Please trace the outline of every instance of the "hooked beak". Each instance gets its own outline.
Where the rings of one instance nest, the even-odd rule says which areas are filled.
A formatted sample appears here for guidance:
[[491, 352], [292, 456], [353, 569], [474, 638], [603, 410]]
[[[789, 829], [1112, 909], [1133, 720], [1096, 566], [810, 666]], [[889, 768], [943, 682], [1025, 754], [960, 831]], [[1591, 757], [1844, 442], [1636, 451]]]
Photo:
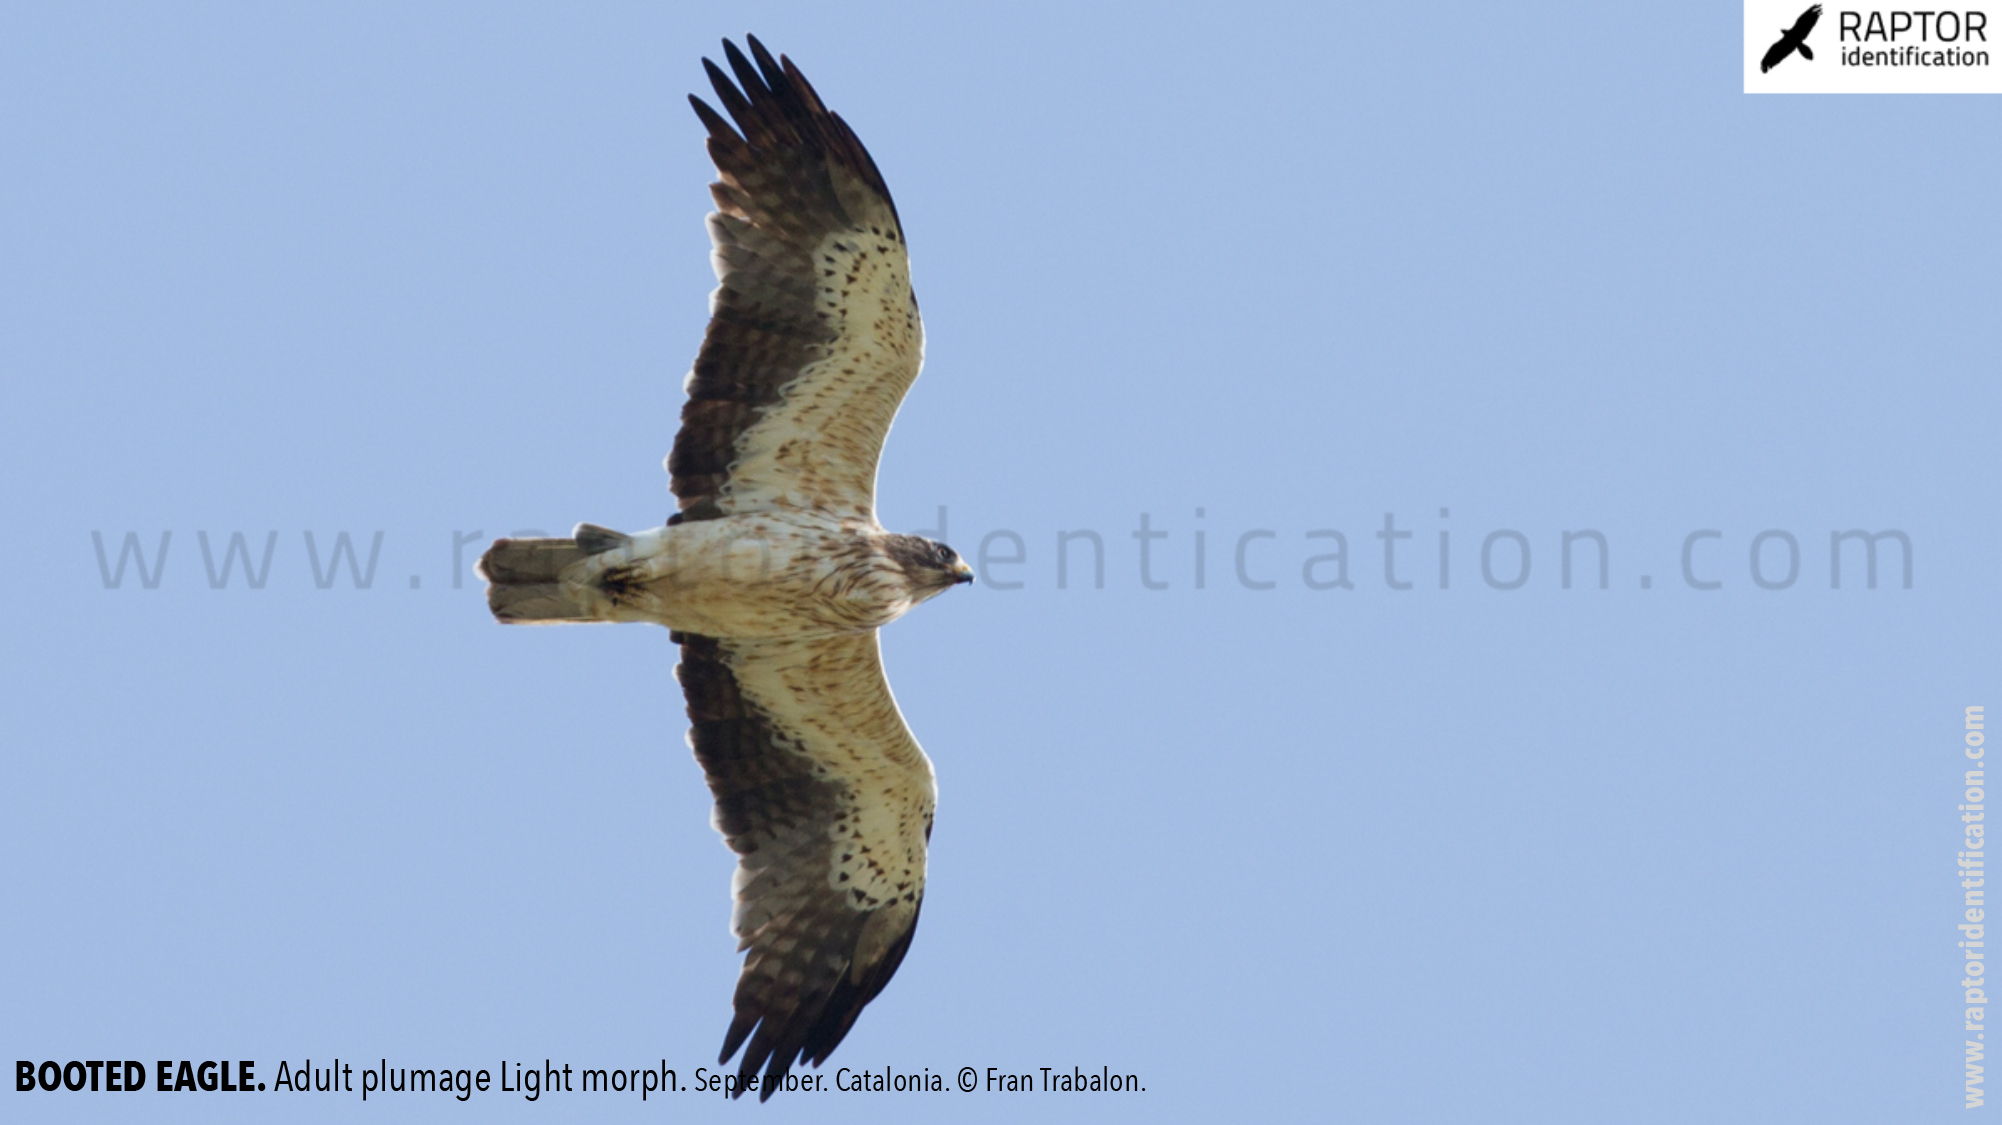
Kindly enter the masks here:
[[962, 560], [959, 560], [951, 571], [954, 584], [972, 584], [975, 580], [975, 574], [971, 567]]

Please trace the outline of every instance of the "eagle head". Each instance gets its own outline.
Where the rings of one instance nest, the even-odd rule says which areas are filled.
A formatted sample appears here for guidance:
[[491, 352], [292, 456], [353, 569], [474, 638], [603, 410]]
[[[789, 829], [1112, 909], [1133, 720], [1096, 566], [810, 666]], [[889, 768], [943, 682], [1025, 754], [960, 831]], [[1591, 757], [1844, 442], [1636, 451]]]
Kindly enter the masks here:
[[947, 545], [919, 536], [893, 534], [885, 537], [885, 550], [891, 561], [900, 568], [911, 587], [914, 600], [924, 600], [952, 586], [974, 582], [974, 572], [958, 553]]

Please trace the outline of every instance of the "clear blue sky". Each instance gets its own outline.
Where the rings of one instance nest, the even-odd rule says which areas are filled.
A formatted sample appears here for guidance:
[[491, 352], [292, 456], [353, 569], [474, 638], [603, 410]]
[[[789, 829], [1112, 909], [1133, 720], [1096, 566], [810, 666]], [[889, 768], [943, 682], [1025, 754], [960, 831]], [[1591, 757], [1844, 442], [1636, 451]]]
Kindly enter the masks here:
[[[639, 627], [505, 630], [491, 623], [469, 566], [486, 539], [516, 530], [656, 526], [670, 509], [661, 467], [713, 284], [702, 226], [711, 171], [685, 100], [721, 37], [751, 31], [795, 59], [876, 155], [907, 223], [929, 361], [893, 432], [880, 483], [887, 525], [944, 531], [986, 574], [885, 631], [890, 678], [941, 786], [928, 899], [910, 959], [825, 1068], [1137, 1072], [1144, 1095], [782, 1095], [767, 1105], [477, 1095], [481, 1119], [886, 1120], [1532, 1122], [1942, 1121], [1962, 1112], [1959, 881], [1962, 708], [2000, 703], [1996, 516], [2002, 159], [1995, 99], [1743, 97], [1738, 6], [752, 5], [10, 7], [0, 17], [0, 426], [4, 658], [0, 1059], [219, 1058], [448, 1067], [714, 1065], [738, 964], [727, 928], [731, 858], [710, 827], [663, 632]], [[14, 1094], [0, 1096], [9, 1120], [431, 1120], [442, 1097]], [[1831, 532], [1900, 530], [1913, 546], [1911, 587], [1887, 538], [1872, 591], [1856, 541], [1831, 589]], [[128, 532], [164, 567], [105, 588]], [[266, 575], [211, 583], [236, 532]], [[342, 532], [373, 575], [325, 572]]]

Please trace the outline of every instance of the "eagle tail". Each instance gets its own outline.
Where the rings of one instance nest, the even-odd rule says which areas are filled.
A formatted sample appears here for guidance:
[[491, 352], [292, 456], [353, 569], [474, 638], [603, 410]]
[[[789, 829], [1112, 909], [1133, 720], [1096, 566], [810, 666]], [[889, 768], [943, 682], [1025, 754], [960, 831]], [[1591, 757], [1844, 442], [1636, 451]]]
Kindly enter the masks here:
[[565, 568], [585, 558], [628, 543], [628, 536], [595, 525], [579, 524], [573, 538], [502, 539], [495, 541], [479, 561], [478, 572], [489, 582], [488, 601], [496, 620], [507, 624], [552, 623], [603, 620], [597, 612], [566, 589], [561, 577]]
[[1812, 50], [1807, 46], [1804, 41], [1796, 47], [1797, 52], [1806, 60], [1812, 61], [1814, 57]]

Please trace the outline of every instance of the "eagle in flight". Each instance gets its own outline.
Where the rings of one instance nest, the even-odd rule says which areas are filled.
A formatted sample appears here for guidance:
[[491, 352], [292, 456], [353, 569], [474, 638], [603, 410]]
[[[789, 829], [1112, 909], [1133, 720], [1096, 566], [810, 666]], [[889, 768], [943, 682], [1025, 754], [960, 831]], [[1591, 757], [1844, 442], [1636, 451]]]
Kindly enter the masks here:
[[1822, 12], [1820, 3], [1811, 6], [1799, 17], [1791, 28], [1783, 29], [1781, 38], [1770, 46], [1761, 61], [1761, 73], [1767, 72], [1797, 50], [1803, 58], [1812, 62], [1814, 55], [1806, 43], [1806, 39], [1818, 21]]
[[493, 615], [503, 623], [652, 622], [670, 629], [691, 727], [689, 740], [715, 799], [713, 822], [737, 856], [732, 928], [746, 954], [719, 1063], [743, 1048], [736, 1091], [770, 1096], [799, 1059], [820, 1066], [900, 966], [919, 918], [936, 793], [930, 762], [900, 716], [883, 671], [877, 629], [974, 574], [953, 549], [925, 538], [886, 532], [877, 520], [874, 493], [879, 457], [894, 415], [922, 365], [922, 331], [899, 216], [877, 166], [847, 124], [828, 109], [792, 61], [774, 57], [752, 36], [748, 55], [724, 42], [730, 73], [703, 61], [725, 115], [691, 95], [719, 176], [707, 225], [719, 284], [666, 466], [679, 509], [661, 528], [629, 535], [584, 523], [565, 539], [498, 539], [479, 562]]

